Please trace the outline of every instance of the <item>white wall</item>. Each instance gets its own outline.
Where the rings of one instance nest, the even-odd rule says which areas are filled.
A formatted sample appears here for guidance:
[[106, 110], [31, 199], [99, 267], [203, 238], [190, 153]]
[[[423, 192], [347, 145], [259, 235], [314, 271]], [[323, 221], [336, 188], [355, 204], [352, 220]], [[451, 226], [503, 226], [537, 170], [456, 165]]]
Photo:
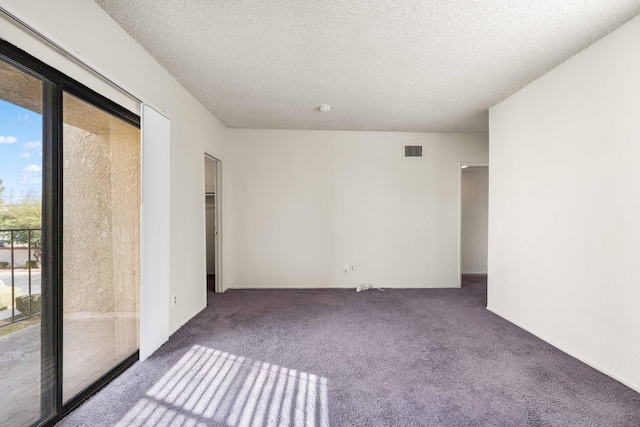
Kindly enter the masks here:
[[205, 191], [208, 193], [215, 192], [216, 188], [216, 162], [212, 158], [206, 157], [204, 161], [205, 161]]
[[[231, 231], [230, 254], [233, 260], [226, 274], [228, 286], [236, 288], [285, 287], [292, 288], [315, 287], [354, 287], [360, 283], [369, 282], [386, 287], [459, 287], [458, 228], [460, 162], [487, 162], [488, 150], [486, 134], [443, 134], [319, 131], [243, 130], [229, 129], [229, 144], [231, 167], [229, 193]], [[404, 145], [424, 145], [423, 158], [404, 158]], [[343, 272], [344, 264], [354, 264], [355, 272]]]
[[569, 353], [640, 391], [640, 287], [638, 279], [638, 261], [640, 257], [640, 168], [638, 162], [640, 156], [640, 18], [635, 18], [607, 36], [490, 110], [490, 224], [489, 249], [489, 309]]
[[488, 167], [481, 168], [469, 168], [461, 170], [461, 273], [487, 273], [488, 232]]
[[12, 255], [13, 257], [14, 264], [16, 268], [24, 268], [27, 261], [32, 260], [36, 260], [35, 253], [34, 249], [30, 250], [31, 255], [26, 247], [22, 248], [21, 247], [17, 247], [12, 251], [11, 247], [0, 247], [0, 262], [7, 262], [9, 267], [11, 264]]
[[[93, 1], [79, 0], [2, 0], [0, 4], [7, 6], [21, 15], [32, 25], [61, 44], [71, 49], [94, 66], [153, 107], [167, 114], [171, 120], [171, 153], [170, 186], [170, 230], [160, 230], [156, 232], [166, 234], [171, 250], [170, 276], [171, 280], [171, 295], [178, 296], [178, 304], [170, 310], [170, 327], [173, 332], [206, 306], [206, 291], [204, 233], [204, 167], [203, 158], [205, 151], [221, 160], [226, 159], [226, 128], [179, 84]], [[95, 90], [110, 97], [132, 109], [131, 102], [87, 72], [45, 48], [27, 34], [4, 23], [0, 28], [0, 36], [53, 66], [69, 74]]]

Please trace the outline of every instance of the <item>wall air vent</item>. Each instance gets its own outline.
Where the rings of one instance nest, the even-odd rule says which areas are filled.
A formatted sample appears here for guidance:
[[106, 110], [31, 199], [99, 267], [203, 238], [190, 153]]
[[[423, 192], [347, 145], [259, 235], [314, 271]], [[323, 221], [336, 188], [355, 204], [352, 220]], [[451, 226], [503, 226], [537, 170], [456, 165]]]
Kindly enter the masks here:
[[405, 157], [422, 157], [422, 146], [405, 146]]

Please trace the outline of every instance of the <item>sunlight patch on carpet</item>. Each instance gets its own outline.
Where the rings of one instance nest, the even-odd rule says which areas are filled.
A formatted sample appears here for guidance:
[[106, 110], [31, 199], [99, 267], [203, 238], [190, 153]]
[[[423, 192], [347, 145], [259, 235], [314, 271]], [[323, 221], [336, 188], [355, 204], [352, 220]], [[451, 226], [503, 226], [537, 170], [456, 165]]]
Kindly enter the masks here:
[[211, 425], [212, 419], [218, 424], [232, 427], [269, 426], [328, 427], [328, 382], [326, 378], [260, 361], [256, 361], [204, 346], [194, 345], [146, 394], [147, 398], [139, 400], [118, 423], [117, 427], [134, 426], [184, 426], [197, 427]]

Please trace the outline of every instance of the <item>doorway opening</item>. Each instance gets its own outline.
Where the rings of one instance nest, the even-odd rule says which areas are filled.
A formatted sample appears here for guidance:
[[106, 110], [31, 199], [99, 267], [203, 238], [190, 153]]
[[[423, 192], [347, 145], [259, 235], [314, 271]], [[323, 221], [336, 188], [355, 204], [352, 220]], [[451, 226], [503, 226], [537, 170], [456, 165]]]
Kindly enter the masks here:
[[205, 155], [205, 210], [206, 258], [206, 272], [207, 280], [206, 282], [207, 292], [222, 292], [221, 265], [221, 253], [220, 236], [219, 232], [221, 223], [221, 161], [208, 155]]
[[489, 167], [488, 163], [460, 163], [460, 267], [460, 285], [465, 286], [480, 283], [486, 283], [487, 278], [488, 238], [488, 201]]

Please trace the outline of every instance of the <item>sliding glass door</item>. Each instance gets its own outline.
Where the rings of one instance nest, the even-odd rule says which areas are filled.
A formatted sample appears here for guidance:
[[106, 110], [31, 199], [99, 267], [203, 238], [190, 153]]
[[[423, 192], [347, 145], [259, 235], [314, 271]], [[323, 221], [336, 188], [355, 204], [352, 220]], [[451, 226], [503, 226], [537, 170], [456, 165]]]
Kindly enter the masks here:
[[64, 215], [63, 238], [63, 373], [63, 401], [67, 401], [138, 350], [139, 311], [140, 219], [140, 129], [80, 99], [65, 92], [63, 96], [63, 203]]
[[139, 117], [0, 39], [0, 425], [21, 426], [52, 425], [137, 359], [139, 344], [141, 141]]
[[43, 280], [43, 269], [47, 269], [42, 260], [42, 156], [44, 97], [48, 81], [0, 56], [0, 421], [0, 425], [15, 426], [32, 425], [55, 414], [54, 384], [52, 319], [48, 312], [42, 313], [43, 296], [50, 301], [51, 284]]

